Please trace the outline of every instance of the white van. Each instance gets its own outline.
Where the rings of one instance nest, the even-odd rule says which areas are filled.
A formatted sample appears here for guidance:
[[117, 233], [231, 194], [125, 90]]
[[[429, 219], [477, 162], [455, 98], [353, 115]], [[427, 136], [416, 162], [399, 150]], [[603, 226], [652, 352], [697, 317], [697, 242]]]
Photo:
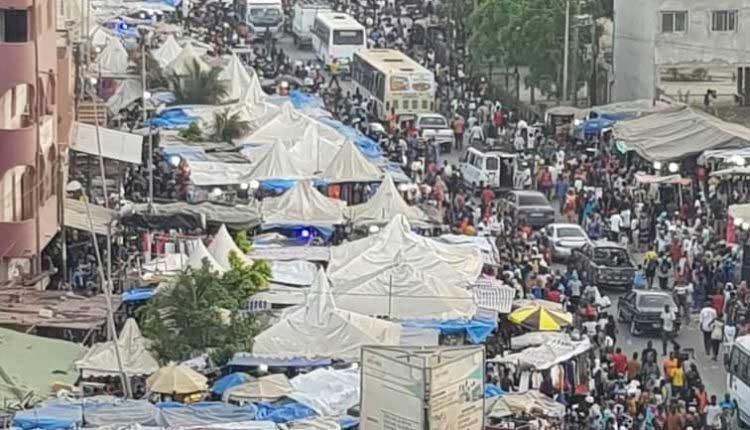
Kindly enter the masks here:
[[292, 32], [295, 45], [299, 47], [305, 47], [312, 46], [312, 29], [316, 18], [319, 13], [331, 11], [331, 5], [321, 0], [298, 0], [293, 7]]
[[460, 160], [460, 170], [466, 184], [470, 187], [474, 188], [478, 187], [482, 184], [487, 185], [494, 189], [508, 189], [512, 188], [514, 175], [517, 165], [516, 154], [507, 153], [498, 151], [483, 152], [473, 147], [469, 147], [462, 156]]
[[321, 12], [316, 15], [312, 30], [313, 36], [312, 40], [313, 48], [317, 58], [329, 67], [335, 58], [343, 69], [348, 69], [355, 52], [366, 49], [366, 39], [365, 28], [350, 15], [334, 12]]
[[736, 338], [730, 352], [729, 357], [726, 363], [727, 371], [727, 391], [733, 399], [737, 401], [738, 411], [737, 417], [740, 423], [745, 426], [750, 426], [750, 336], [741, 336]]
[[240, 0], [237, 12], [245, 21], [249, 25], [252, 39], [263, 39], [266, 33], [270, 32], [272, 36], [276, 37], [282, 30], [284, 18], [284, 13], [281, 0]]

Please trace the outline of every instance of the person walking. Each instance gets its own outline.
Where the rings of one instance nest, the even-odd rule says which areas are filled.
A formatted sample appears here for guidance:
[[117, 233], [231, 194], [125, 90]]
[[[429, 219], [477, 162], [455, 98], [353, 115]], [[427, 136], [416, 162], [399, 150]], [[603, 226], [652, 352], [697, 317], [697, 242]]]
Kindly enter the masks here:
[[676, 346], [676, 342], [674, 341], [676, 316], [674, 310], [672, 310], [670, 305], [665, 305], [663, 310], [660, 316], [662, 324], [662, 331], [661, 329], [662, 339], [663, 355], [667, 355], [667, 345], [670, 341]]
[[717, 361], [720, 348], [722, 341], [724, 338], [724, 321], [720, 318], [715, 318], [711, 326], [711, 342], [713, 357], [713, 361]]
[[717, 315], [716, 310], [711, 306], [710, 302], [706, 302], [700, 312], [699, 317], [699, 324], [703, 337], [704, 347], [706, 355], [711, 355], [711, 340], [712, 326], [715, 319], [716, 321]]
[[463, 146], [464, 132], [465, 125], [464, 120], [461, 116], [457, 114], [454, 119], [453, 124], [454, 136], [455, 140], [454, 144], [456, 150], [460, 150]]
[[338, 60], [334, 58], [331, 63], [329, 67], [331, 75], [331, 79], [329, 83], [329, 88], [333, 88], [334, 81], [338, 90], [342, 89], [339, 81], [340, 67]]

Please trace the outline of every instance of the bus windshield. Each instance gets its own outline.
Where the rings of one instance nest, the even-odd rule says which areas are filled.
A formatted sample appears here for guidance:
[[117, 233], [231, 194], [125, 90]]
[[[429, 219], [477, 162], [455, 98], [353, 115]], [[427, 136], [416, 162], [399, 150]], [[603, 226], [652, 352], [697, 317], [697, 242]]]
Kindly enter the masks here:
[[333, 45], [362, 45], [364, 41], [364, 35], [362, 30], [333, 30]]
[[281, 18], [281, 13], [278, 9], [274, 8], [250, 8], [250, 14], [251, 18], [256, 19], [273, 20]]

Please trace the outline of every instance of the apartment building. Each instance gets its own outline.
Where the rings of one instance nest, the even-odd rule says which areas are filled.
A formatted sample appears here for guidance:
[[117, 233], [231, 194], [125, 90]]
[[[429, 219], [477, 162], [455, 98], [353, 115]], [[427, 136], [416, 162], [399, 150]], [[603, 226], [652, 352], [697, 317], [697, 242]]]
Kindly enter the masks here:
[[744, 100], [750, 85], [750, 2], [743, 0], [615, 0], [614, 47], [614, 76], [613, 94], [614, 102], [655, 97], [658, 93], [693, 103], [702, 104], [704, 96], [709, 89], [717, 94], [716, 102], [750, 102]]
[[[70, 51], [63, 38], [60, 48], [56, 28], [56, 0], [0, 0], [0, 282], [19, 273], [36, 273], [41, 253], [59, 229], [59, 163], [65, 149], [69, 134], [69, 125], [60, 129], [59, 124], [69, 124], [72, 111], [68, 106], [59, 110], [61, 96], [70, 104], [71, 76]], [[58, 65], [67, 68], [63, 74], [65, 81], [60, 84]]]

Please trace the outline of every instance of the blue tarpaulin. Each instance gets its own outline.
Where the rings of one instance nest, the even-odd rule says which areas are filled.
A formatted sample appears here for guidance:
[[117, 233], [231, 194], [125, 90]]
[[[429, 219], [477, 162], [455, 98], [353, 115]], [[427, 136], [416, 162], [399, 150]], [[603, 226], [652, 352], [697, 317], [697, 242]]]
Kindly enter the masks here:
[[258, 357], [245, 353], [236, 353], [233, 357], [227, 364], [227, 366], [244, 367], [256, 367], [261, 365], [265, 365], [269, 367], [321, 367], [331, 365], [332, 361], [331, 359], [316, 359], [294, 358], [276, 358]]
[[150, 118], [146, 123], [149, 127], [167, 129], [177, 129], [186, 128], [191, 124], [197, 120], [197, 118], [188, 115], [183, 109], [177, 108], [163, 110], [157, 115]]
[[227, 390], [233, 387], [243, 384], [252, 380], [251, 376], [243, 372], [235, 372], [224, 376], [216, 381], [211, 388], [211, 392], [216, 395], [221, 395]]
[[[297, 180], [279, 179], [260, 180], [260, 188], [265, 191], [276, 193], [281, 193], [290, 189], [296, 184]], [[321, 179], [317, 178], [314, 178], [313, 181], [314, 186], [318, 187], [325, 186], [327, 183]]]
[[485, 384], [484, 395], [485, 398], [490, 398], [502, 396], [505, 392], [497, 386], [493, 384]]
[[349, 126], [345, 125], [339, 121], [327, 118], [319, 118], [320, 122], [333, 128], [356, 145], [365, 157], [369, 159], [377, 159], [381, 157], [381, 152], [378, 143]]
[[15, 415], [12, 422], [12, 426], [25, 430], [38, 429], [70, 429], [81, 426], [82, 420], [82, 409], [80, 405], [63, 403], [56, 399], [42, 404], [42, 405], [30, 410], [18, 411]]
[[584, 135], [597, 135], [601, 133], [603, 129], [610, 128], [614, 125], [615, 121], [608, 119], [599, 117], [587, 120], [580, 124], [576, 129], [580, 133], [582, 131]]
[[400, 323], [405, 327], [434, 329], [440, 330], [441, 335], [452, 335], [465, 334], [468, 341], [473, 344], [483, 343], [495, 328], [494, 324], [487, 321], [454, 319], [456, 320], [436, 320], [414, 321], [404, 321]]
[[175, 406], [171, 404], [159, 404], [160, 409], [159, 420], [161, 425], [167, 427], [176, 427], [205, 425], [217, 423], [229, 423], [256, 420], [257, 414], [257, 410], [256, 406], [252, 404], [248, 404], [241, 406], [236, 406], [220, 402], [199, 402], [189, 405]]
[[294, 108], [298, 109], [313, 108], [321, 108], [321, 109], [325, 107], [323, 100], [318, 96], [310, 94], [305, 93], [298, 90], [292, 90], [289, 94], [289, 99], [292, 104]]
[[357, 418], [350, 416], [347, 415], [340, 418], [339, 419], [339, 425], [341, 428], [343, 430], [353, 429], [359, 425], [359, 421]]
[[292, 421], [304, 419], [315, 416], [315, 412], [311, 409], [297, 402], [291, 401], [282, 401], [274, 404], [266, 403], [256, 403], [257, 411], [256, 416], [258, 420], [269, 421], [277, 423], [286, 423]]
[[129, 303], [127, 302], [132, 302], [149, 300], [154, 294], [154, 288], [136, 288], [123, 292], [121, 296], [122, 302]]

